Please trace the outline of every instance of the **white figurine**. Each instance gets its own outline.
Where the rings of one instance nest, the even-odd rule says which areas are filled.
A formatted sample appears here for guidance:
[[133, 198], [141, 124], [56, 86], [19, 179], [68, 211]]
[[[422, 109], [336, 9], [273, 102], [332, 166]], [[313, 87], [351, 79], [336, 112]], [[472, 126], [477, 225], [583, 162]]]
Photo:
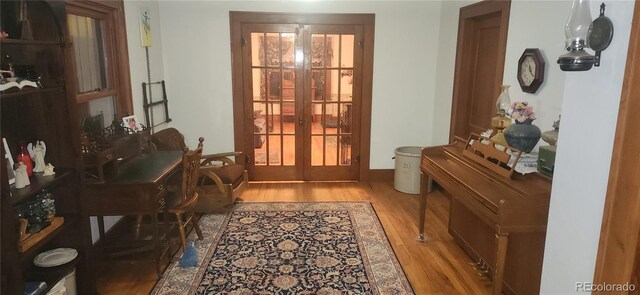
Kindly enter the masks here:
[[31, 157], [35, 162], [35, 166], [33, 170], [33, 172], [43, 172], [45, 168], [45, 163], [44, 159], [46, 151], [46, 144], [42, 141], [36, 141], [36, 143], [34, 147], [30, 142], [26, 149], [28, 150]]
[[30, 185], [29, 177], [28, 177], [26, 165], [21, 161], [18, 163], [18, 167], [14, 170], [15, 174], [15, 185], [16, 189], [20, 189]]
[[48, 163], [45, 168], [43, 176], [50, 176], [55, 175], [54, 166], [50, 163]]

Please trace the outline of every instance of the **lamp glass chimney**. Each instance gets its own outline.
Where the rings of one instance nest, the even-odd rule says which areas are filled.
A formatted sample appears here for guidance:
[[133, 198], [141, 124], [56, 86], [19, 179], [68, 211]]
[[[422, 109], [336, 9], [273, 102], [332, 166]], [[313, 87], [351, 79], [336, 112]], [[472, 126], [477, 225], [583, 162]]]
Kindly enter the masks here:
[[565, 25], [566, 45], [568, 50], [579, 50], [588, 47], [586, 43], [589, 27], [592, 21], [589, 2], [588, 0], [573, 0], [572, 5], [571, 12]]

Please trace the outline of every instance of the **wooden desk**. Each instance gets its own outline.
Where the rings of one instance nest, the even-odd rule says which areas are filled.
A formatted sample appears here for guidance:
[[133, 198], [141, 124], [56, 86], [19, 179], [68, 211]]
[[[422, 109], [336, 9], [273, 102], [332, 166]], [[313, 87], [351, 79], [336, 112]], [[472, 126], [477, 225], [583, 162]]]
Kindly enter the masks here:
[[159, 273], [160, 245], [157, 213], [163, 212], [167, 190], [166, 185], [170, 178], [181, 167], [182, 151], [159, 151], [152, 154], [140, 156], [132, 160], [119, 170], [117, 175], [105, 182], [88, 184], [84, 192], [85, 203], [88, 214], [98, 216], [101, 240], [104, 238], [104, 224], [101, 216], [124, 215], [150, 215], [153, 228], [153, 243], [158, 271]]
[[539, 290], [551, 184], [549, 179], [536, 173], [524, 175], [514, 173], [513, 178], [506, 178], [476, 163], [462, 155], [463, 143], [457, 143], [450, 145], [423, 149], [421, 167], [422, 177], [419, 228], [419, 239], [424, 239], [424, 233], [427, 198], [433, 180], [440, 185], [450, 197], [449, 232], [474, 261], [478, 261], [483, 271], [493, 279], [493, 295], [499, 295], [504, 291], [508, 294], [538, 294]]

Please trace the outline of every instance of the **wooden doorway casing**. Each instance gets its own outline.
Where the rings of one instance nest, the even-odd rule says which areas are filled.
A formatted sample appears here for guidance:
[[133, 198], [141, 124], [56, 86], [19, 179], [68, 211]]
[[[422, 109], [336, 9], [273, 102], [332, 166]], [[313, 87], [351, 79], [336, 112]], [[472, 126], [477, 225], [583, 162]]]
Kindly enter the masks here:
[[490, 120], [495, 114], [495, 102], [499, 92], [503, 77], [510, 6], [510, 1], [500, 1], [488, 0], [460, 8], [455, 71], [454, 80], [450, 142], [457, 140], [466, 141], [471, 132], [480, 133], [490, 128]]
[[594, 277], [594, 284], [632, 284], [636, 287], [632, 294], [640, 294], [640, 181], [640, 155], [637, 150], [640, 145], [640, 131], [637, 127], [636, 118], [640, 117], [640, 5], [636, 3], [634, 13], [620, 104], [609, 178]]
[[[365, 181], [369, 180], [371, 116], [374, 30], [375, 15], [371, 14], [304, 14], [282, 13], [235, 12], [231, 11], [230, 16], [232, 64], [233, 105], [234, 117], [234, 139], [235, 149], [248, 153], [252, 147], [247, 145], [245, 137], [248, 128], [254, 128], [248, 122], [245, 115], [244, 94], [245, 90], [243, 79], [242, 62], [243, 62], [241, 33], [243, 24], [255, 23], [268, 24], [296, 24], [319, 25], [359, 25], [363, 26], [362, 61], [362, 69], [361, 112], [359, 121], [360, 127], [360, 144], [354, 158], [358, 161], [358, 181]], [[236, 160], [247, 162], [248, 158]]]

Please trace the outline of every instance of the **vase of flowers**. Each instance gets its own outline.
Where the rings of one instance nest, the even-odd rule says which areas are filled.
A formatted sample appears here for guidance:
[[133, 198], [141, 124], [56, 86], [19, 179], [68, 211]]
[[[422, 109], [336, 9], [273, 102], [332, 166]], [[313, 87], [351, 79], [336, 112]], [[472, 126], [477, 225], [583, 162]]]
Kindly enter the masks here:
[[511, 118], [514, 119], [515, 123], [508, 126], [504, 131], [504, 135], [507, 142], [511, 147], [518, 149], [528, 154], [535, 147], [541, 136], [541, 131], [537, 126], [532, 124], [532, 123], [536, 118], [532, 107], [526, 102], [514, 102], [511, 106]]

